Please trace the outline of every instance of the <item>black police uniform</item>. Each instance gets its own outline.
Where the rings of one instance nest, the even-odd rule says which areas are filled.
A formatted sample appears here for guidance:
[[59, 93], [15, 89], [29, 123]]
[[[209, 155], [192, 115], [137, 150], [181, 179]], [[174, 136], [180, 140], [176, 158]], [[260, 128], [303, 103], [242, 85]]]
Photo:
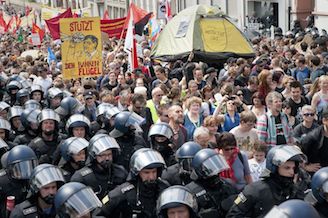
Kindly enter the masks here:
[[283, 202], [290, 199], [304, 199], [304, 194], [298, 190], [296, 186], [292, 183], [285, 183], [279, 179], [279, 176], [273, 176], [276, 174], [272, 174], [272, 175], [264, 180], [255, 182], [246, 186], [244, 190], [239, 194], [229, 212], [227, 217], [264, 217], [271, 209], [274, 205], [278, 205]]
[[32, 134], [31, 131], [32, 130], [30, 130], [26, 131], [24, 134], [18, 135], [16, 136], [13, 142], [19, 145], [29, 144], [33, 139], [37, 137], [37, 135], [36, 134]]
[[318, 212], [321, 218], [328, 218], [328, 204], [325, 202], [318, 203], [320, 202], [316, 203], [314, 207], [315, 207], [315, 208]]
[[17, 205], [16, 206], [12, 212], [10, 216], [10, 218], [55, 218], [56, 216], [56, 212], [54, 207], [49, 209], [49, 213], [46, 213], [42, 211], [42, 209], [37, 206], [37, 198], [38, 197], [34, 196]]
[[62, 166], [59, 167], [61, 168], [65, 181], [68, 182], [72, 179], [71, 178], [77, 170], [73, 168], [70, 162], [67, 162]]
[[124, 183], [128, 174], [124, 167], [116, 164], [111, 164], [110, 170], [103, 170], [98, 168], [95, 163], [90, 166], [87, 166], [75, 172], [71, 178], [71, 182], [79, 182], [91, 187], [100, 200], [107, 195], [109, 191], [110, 191], [120, 184]]
[[10, 179], [8, 174], [7, 173], [3, 168], [1, 171], [0, 169], [0, 217], [6, 217], [6, 200], [7, 196], [15, 196], [15, 204], [18, 204], [22, 202], [26, 199], [27, 193], [28, 180], [20, 180]]
[[212, 186], [205, 181], [206, 180], [201, 181], [201, 180], [194, 181], [190, 183], [186, 186], [191, 192], [195, 194], [197, 200], [199, 211], [199, 216], [203, 218], [210, 218], [225, 217], [226, 214], [233, 202], [233, 200], [237, 195], [237, 191], [232, 185], [225, 181], [221, 179], [215, 178], [219, 181], [214, 185]]
[[102, 201], [104, 205], [101, 209], [101, 215], [105, 216], [108, 218], [157, 218], [156, 213], [156, 201], [160, 193], [170, 185], [165, 180], [158, 179], [155, 185], [151, 187], [146, 186], [141, 182], [133, 181], [125, 183], [117, 187], [108, 194]]
[[28, 145], [28, 146], [32, 148], [36, 154], [39, 160], [39, 164], [46, 163], [57, 165], [58, 165], [60, 158], [60, 153], [59, 146], [62, 140], [65, 139], [65, 135], [61, 134], [56, 135], [54, 136], [54, 140], [50, 141], [46, 141], [41, 137], [40, 136], [31, 141]]
[[180, 173], [180, 167], [179, 163], [173, 164], [175, 165], [170, 166], [164, 170], [163, 170], [161, 178], [169, 182], [171, 186], [172, 185], [184, 185], [188, 184], [192, 181], [190, 177], [190, 175], [184, 173]]
[[141, 136], [137, 135], [134, 133], [129, 133], [120, 137], [116, 138], [116, 140], [119, 145], [121, 150], [120, 154], [116, 155], [114, 155], [114, 162], [120, 165], [124, 166], [124, 168], [129, 172], [129, 168], [130, 158], [134, 152], [141, 148], [147, 147], [146, 146], [146, 144], [144, 140]]

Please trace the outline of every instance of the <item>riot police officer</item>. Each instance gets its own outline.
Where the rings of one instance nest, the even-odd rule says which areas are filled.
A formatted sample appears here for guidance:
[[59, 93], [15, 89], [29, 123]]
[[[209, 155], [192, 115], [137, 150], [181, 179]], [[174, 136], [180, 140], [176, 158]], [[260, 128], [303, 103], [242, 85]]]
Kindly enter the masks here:
[[121, 149], [121, 152], [115, 160], [116, 163], [124, 166], [127, 171], [129, 170], [129, 163], [131, 155], [138, 149], [146, 147], [146, 144], [144, 140], [138, 133], [138, 131], [142, 131], [139, 125], [144, 122], [144, 119], [135, 113], [132, 113], [127, 111], [123, 111], [115, 116], [114, 125], [115, 128], [109, 133], [111, 137], [115, 138]]
[[89, 144], [88, 150], [89, 154], [90, 164], [75, 172], [72, 177], [70, 181], [79, 182], [91, 187], [101, 200], [106, 194], [113, 189], [118, 185], [124, 183], [127, 176], [127, 172], [123, 166], [113, 163], [113, 157], [119, 150], [119, 146], [114, 138], [104, 134], [99, 134], [91, 138]]
[[37, 84], [33, 84], [31, 87], [30, 95], [30, 99], [32, 99], [36, 101], [43, 107], [44, 105], [43, 101], [44, 97], [44, 94], [41, 86]]
[[239, 194], [229, 212], [227, 217], [262, 217], [275, 205], [277, 205], [289, 199], [304, 199], [304, 194], [298, 190], [293, 181], [294, 177], [298, 170], [299, 164], [305, 160], [305, 156], [297, 146], [276, 146], [268, 152], [266, 160], [266, 167], [269, 175], [263, 180], [255, 182], [246, 186], [243, 191]]
[[24, 201], [26, 197], [29, 180], [33, 169], [38, 165], [37, 157], [33, 150], [27, 146], [23, 145], [17, 145], [8, 152], [7, 159], [7, 164], [6, 169], [0, 170], [0, 217], [6, 217], [6, 200], [7, 196], [15, 196], [15, 203], [18, 204]]
[[189, 188], [196, 196], [199, 208], [199, 217], [206, 217], [210, 218], [215, 217], [224, 217], [224, 216], [232, 203], [232, 196], [235, 196], [237, 193], [236, 189], [227, 182], [220, 178], [218, 174], [223, 171], [229, 168], [229, 167], [224, 158], [224, 157], [218, 154], [212, 149], [207, 148], [201, 150], [196, 153], [192, 161], [191, 165], [194, 169], [191, 175], [192, 182], [185, 187]]
[[5, 102], [12, 106], [16, 103], [16, 95], [17, 93], [22, 87], [21, 83], [15, 80], [11, 80], [10, 82], [9, 80], [6, 86], [6, 89], [8, 94], [4, 99]]
[[59, 88], [53, 87], [51, 88], [49, 88], [47, 94], [47, 100], [48, 108], [53, 109], [53, 110], [60, 106], [61, 102], [63, 98], [64, 94]]
[[[2, 158], [5, 154], [6, 153], [8, 152], [9, 148], [8, 144], [3, 140], [0, 138], [0, 156], [1, 160], [3, 159]], [[1, 161], [0, 165], [0, 169], [4, 169], [6, 164], [6, 163], [3, 165], [2, 161]]]
[[172, 186], [164, 190], [160, 195], [157, 201], [157, 213], [159, 218], [173, 218], [177, 217], [182, 218], [197, 218], [198, 206], [196, 198], [190, 191], [190, 190], [183, 186], [178, 185]]
[[41, 112], [40, 110], [36, 109], [25, 109], [22, 113], [20, 117], [21, 119], [21, 123], [25, 130], [23, 134], [16, 136], [14, 140], [14, 143], [19, 144], [27, 144], [37, 137], [38, 133], [38, 116]]
[[130, 170], [127, 182], [117, 187], [113, 190], [107, 196], [102, 199], [104, 205], [101, 210], [101, 215], [108, 217], [117, 217], [150, 218], [156, 218], [156, 201], [161, 191], [169, 186], [167, 182], [160, 179], [161, 172], [165, 166], [165, 162], [159, 152], [149, 148], [141, 148], [134, 153], [131, 157], [130, 164]]
[[23, 88], [19, 90], [16, 94], [16, 101], [15, 105], [22, 106], [24, 105], [27, 100], [29, 100], [29, 96], [30, 94], [28, 89]]
[[66, 121], [71, 115], [76, 114], [81, 114], [84, 109], [84, 107], [76, 98], [69, 96], [68, 96], [64, 98], [63, 99], [60, 103], [60, 106], [54, 110], [61, 116], [62, 119]]
[[58, 132], [58, 126], [60, 119], [57, 113], [50, 109], [43, 109], [39, 115], [38, 118], [39, 127], [40, 135], [34, 139], [28, 145], [34, 150], [37, 155], [39, 159], [40, 163], [49, 163], [57, 165], [60, 159], [60, 151], [58, 147], [61, 141], [66, 137]]
[[328, 167], [324, 167], [316, 172], [312, 177], [311, 186], [312, 193], [316, 201], [314, 205], [314, 206], [321, 216], [322, 217], [328, 217], [328, 171]]
[[158, 151], [162, 156], [164, 159], [167, 166], [170, 166], [176, 163], [176, 161], [174, 157], [174, 152], [172, 148], [173, 146], [171, 145], [173, 136], [173, 130], [167, 123], [161, 122], [155, 124], [150, 128], [148, 137], [151, 143], [151, 148]]
[[64, 184], [65, 182], [64, 178], [61, 171], [58, 167], [48, 164], [41, 164], [34, 168], [30, 180], [30, 191], [31, 195], [23, 202], [17, 205], [12, 212], [10, 217], [15, 218], [24, 218], [22, 217], [31, 218], [35, 218], [39, 217], [44, 218], [51, 218], [56, 216], [56, 212], [54, 206], [54, 201], [55, 195], [60, 186]]
[[10, 123], [6, 120], [0, 117], [0, 138], [4, 140], [9, 146], [11, 148], [15, 146], [16, 144], [11, 141], [11, 127]]
[[99, 105], [98, 106], [96, 112], [96, 121], [97, 121], [93, 127], [92, 125], [92, 130], [98, 134], [102, 134], [101, 133], [105, 134], [109, 134], [114, 128], [114, 120], [116, 115], [121, 112], [117, 107], [107, 103], [103, 103]]
[[191, 163], [193, 158], [196, 153], [202, 149], [202, 147], [197, 143], [193, 141], [191, 141], [183, 144], [176, 152], [176, 158], [179, 162], [169, 167], [163, 171], [162, 178], [167, 181], [172, 185], [186, 185], [190, 183], [192, 181], [190, 177], [192, 170]]
[[59, 218], [76, 217], [96, 217], [92, 215], [96, 210], [102, 206], [100, 201], [95, 194], [91, 188], [81, 183], [75, 182], [70, 182], [63, 185], [58, 191], [55, 197], [55, 207]]
[[75, 114], [71, 116], [70, 117], [66, 123], [66, 132], [67, 132], [69, 137], [75, 136], [73, 137], [79, 137], [89, 139], [90, 135], [90, 120], [85, 116], [81, 114]]
[[320, 217], [318, 213], [313, 207], [313, 206], [306, 202], [301, 200], [295, 199], [291, 199], [293, 200], [288, 200], [282, 203], [278, 206], [274, 206], [270, 211], [265, 217], [266, 218], [316, 218], [320, 218]]
[[42, 105], [37, 101], [33, 99], [29, 99], [31, 100], [27, 100], [24, 104], [24, 109], [29, 109], [36, 110], [34, 109], [41, 110], [42, 110]]
[[23, 111], [23, 108], [20, 106], [14, 106], [10, 108], [8, 112], [8, 121], [10, 122], [12, 129], [10, 136], [10, 141], [14, 141], [15, 137], [24, 133], [25, 132], [21, 122], [21, 120], [20, 118]]

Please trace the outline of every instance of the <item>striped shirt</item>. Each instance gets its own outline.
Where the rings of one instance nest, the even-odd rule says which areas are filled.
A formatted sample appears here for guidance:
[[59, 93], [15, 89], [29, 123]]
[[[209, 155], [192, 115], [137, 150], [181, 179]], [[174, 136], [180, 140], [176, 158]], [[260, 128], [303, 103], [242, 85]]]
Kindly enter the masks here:
[[[260, 117], [258, 119], [256, 126], [258, 136], [259, 140], [264, 142], [265, 143], [270, 147], [276, 146], [277, 142], [277, 131], [276, 127], [275, 118], [272, 114], [270, 110]], [[281, 124], [282, 124], [283, 134], [286, 140], [287, 144], [289, 144], [293, 143], [292, 130], [291, 126], [289, 125], [287, 116], [283, 113], [281, 112], [279, 116], [280, 116]]]

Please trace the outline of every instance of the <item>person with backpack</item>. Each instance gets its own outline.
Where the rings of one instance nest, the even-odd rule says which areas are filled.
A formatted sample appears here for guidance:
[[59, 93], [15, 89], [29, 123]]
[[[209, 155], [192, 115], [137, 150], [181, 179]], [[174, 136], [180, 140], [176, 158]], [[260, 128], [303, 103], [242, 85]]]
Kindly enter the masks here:
[[292, 144], [293, 142], [292, 129], [289, 124], [287, 115], [282, 112], [282, 95], [275, 91], [268, 93], [266, 100], [266, 104], [269, 110], [257, 120], [256, 128], [258, 136], [260, 141], [264, 142], [269, 148], [273, 147], [277, 145], [283, 145]]

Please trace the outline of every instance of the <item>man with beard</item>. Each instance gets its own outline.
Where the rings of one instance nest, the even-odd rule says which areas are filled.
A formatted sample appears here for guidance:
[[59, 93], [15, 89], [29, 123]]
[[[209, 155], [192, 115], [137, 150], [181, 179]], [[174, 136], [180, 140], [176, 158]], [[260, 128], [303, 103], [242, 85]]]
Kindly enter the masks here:
[[199, 216], [202, 217], [214, 218], [215, 217], [225, 217], [225, 215], [232, 203], [233, 199], [232, 199], [237, 193], [236, 189], [227, 182], [220, 178], [219, 173], [229, 168], [229, 166], [225, 160], [224, 157], [216, 153], [213, 149], [205, 148], [196, 153], [193, 159], [191, 164], [194, 170], [191, 175], [191, 179], [194, 180], [186, 186], [190, 191], [196, 195], [198, 206], [199, 204]]
[[179, 105], [173, 105], [168, 109], [169, 124], [173, 131], [173, 141], [172, 141], [175, 146], [174, 148], [173, 146], [173, 151], [175, 151], [182, 145], [187, 141], [187, 131], [183, 125], [184, 121], [184, 117], [182, 107]]
[[38, 134], [38, 122], [37, 118], [41, 111], [37, 109], [25, 109], [21, 115], [21, 123], [25, 130], [25, 133], [21, 135], [16, 136], [15, 140], [14, 138], [14, 143], [19, 144], [27, 144], [35, 138]]
[[132, 113], [127, 111], [123, 111], [115, 116], [114, 126], [115, 128], [111, 131], [109, 135], [114, 138], [115, 138], [121, 149], [120, 154], [114, 159], [117, 164], [123, 165], [126, 170], [129, 171], [129, 161], [132, 154], [137, 150], [141, 148], [146, 147], [146, 144], [144, 140], [140, 135], [141, 130], [140, 125], [142, 125], [145, 119], [135, 113]]
[[266, 158], [266, 167], [268, 176], [267, 176], [262, 180], [247, 185], [235, 200], [233, 205], [226, 217], [262, 217], [270, 211], [272, 207], [290, 199], [303, 199], [304, 195], [303, 191], [299, 190], [297, 186], [293, 182], [295, 174], [298, 172], [299, 164], [303, 162], [306, 158], [305, 156], [297, 146], [276, 146], [269, 151]]
[[63, 142], [60, 147], [61, 155], [65, 163], [63, 163], [60, 167], [62, 170], [64, 175], [65, 181], [70, 181], [71, 178], [74, 173], [78, 170], [85, 166], [86, 158], [86, 152], [89, 142], [83, 138], [74, 137], [70, 137]]
[[129, 110], [136, 113], [142, 117], [144, 117], [146, 122], [140, 126], [142, 128], [143, 132], [143, 137], [145, 140], [147, 139], [149, 130], [153, 123], [153, 121], [151, 115], [150, 109], [146, 107], [146, 101], [145, 97], [141, 94], [134, 94], [131, 99], [132, 104], [130, 105]]
[[102, 199], [104, 205], [101, 210], [102, 212], [99, 214], [107, 217], [123, 217], [146, 218], [156, 218], [156, 201], [160, 193], [169, 186], [166, 182], [160, 179], [161, 172], [165, 166], [164, 160], [158, 151], [148, 148], [142, 148], [137, 151], [131, 156], [130, 165], [130, 172], [126, 183], [119, 186], [110, 192], [107, 196]]
[[159, 122], [159, 123], [154, 124], [151, 128], [149, 132], [149, 140], [151, 144], [151, 148], [157, 151], [161, 154], [164, 159], [167, 166], [170, 166], [176, 163], [176, 161], [174, 157], [174, 153], [172, 149], [173, 145], [172, 147], [171, 141], [172, 143], [173, 132], [171, 128], [168, 124], [163, 122]]
[[115, 139], [110, 137], [105, 134], [99, 134], [91, 138], [89, 144], [89, 154], [90, 164], [75, 172], [71, 178], [71, 182], [79, 182], [91, 187], [100, 200], [104, 197], [113, 189], [118, 185], [122, 184], [125, 180], [127, 176], [127, 172], [123, 166], [113, 163], [113, 156], [115, 156], [120, 148]]
[[34, 139], [29, 143], [29, 147], [33, 149], [38, 157], [40, 163], [49, 163], [57, 165], [59, 161], [59, 151], [58, 146], [64, 138], [63, 134], [58, 133], [58, 125], [60, 121], [59, 115], [54, 111], [50, 109], [43, 109], [39, 115], [38, 118], [40, 135]]
[[15, 207], [10, 216], [10, 217], [15, 218], [24, 218], [22, 217], [31, 218], [37, 217], [44, 218], [53, 218], [57, 215], [54, 206], [54, 199], [58, 188], [65, 183], [64, 178], [59, 168], [55, 166], [48, 164], [42, 164], [34, 168], [30, 180], [30, 191], [31, 195], [23, 202], [15, 206]]

